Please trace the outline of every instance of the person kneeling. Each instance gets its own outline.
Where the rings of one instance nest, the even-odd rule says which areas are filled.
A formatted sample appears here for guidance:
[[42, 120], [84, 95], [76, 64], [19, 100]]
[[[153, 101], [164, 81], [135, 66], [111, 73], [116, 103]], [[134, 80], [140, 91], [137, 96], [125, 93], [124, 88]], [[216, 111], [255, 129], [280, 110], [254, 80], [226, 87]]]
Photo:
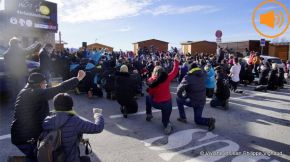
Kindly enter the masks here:
[[[179, 121], [185, 123], [187, 122], [186, 115], [184, 109], [184, 105], [191, 107], [193, 107], [194, 111], [194, 119], [196, 124], [208, 126], [208, 130], [210, 131], [214, 129], [215, 127], [215, 119], [213, 118], [204, 118], [203, 119], [202, 114], [206, 101], [206, 90], [204, 82], [205, 82], [205, 74], [196, 64], [192, 64], [191, 70], [189, 71], [188, 75], [184, 77], [182, 81], [179, 85], [177, 89], [177, 105], [179, 110], [180, 118], [176, 119]], [[183, 95], [184, 91], [187, 94]]]
[[178, 73], [178, 71], [180, 59], [178, 55], [176, 55], [174, 60], [174, 66], [171, 72], [168, 75], [165, 71], [161, 66], [156, 66], [153, 71], [152, 75], [148, 80], [147, 82], [148, 88], [147, 90], [148, 94], [146, 97], [146, 121], [150, 122], [153, 117], [152, 112], [152, 107], [157, 108], [155, 109], [160, 109], [162, 114], [162, 121], [164, 128], [164, 133], [167, 135], [172, 134], [170, 133], [174, 130], [170, 122], [170, 117], [172, 110], [172, 97], [170, 91], [170, 85]]
[[53, 100], [55, 109], [55, 113], [47, 117], [44, 121], [42, 125], [44, 133], [59, 129], [61, 130], [61, 139], [62, 143], [61, 143], [65, 156], [65, 162], [86, 162], [90, 161], [89, 157], [85, 156], [80, 158], [79, 145], [80, 139], [83, 133], [91, 134], [100, 133], [104, 130], [104, 120], [102, 115], [97, 113], [95, 115], [94, 113], [95, 123], [86, 120], [78, 116], [73, 109], [73, 100], [68, 94], [64, 93], [59, 93], [61, 94], [56, 95]]
[[227, 110], [229, 108], [228, 105], [228, 100], [230, 97], [229, 80], [226, 74], [227, 73], [224, 73], [223, 69], [219, 67], [216, 67], [216, 68], [217, 84], [214, 98], [212, 99], [210, 103], [211, 107], [222, 107]]
[[116, 75], [115, 86], [116, 98], [118, 102], [121, 106], [121, 111], [124, 117], [127, 118], [127, 114], [129, 114], [136, 113], [138, 110], [138, 105], [135, 98], [138, 89], [137, 85], [137, 81], [131, 77], [128, 71], [128, 67], [126, 65], [122, 65], [120, 69], [120, 72], [117, 72]]

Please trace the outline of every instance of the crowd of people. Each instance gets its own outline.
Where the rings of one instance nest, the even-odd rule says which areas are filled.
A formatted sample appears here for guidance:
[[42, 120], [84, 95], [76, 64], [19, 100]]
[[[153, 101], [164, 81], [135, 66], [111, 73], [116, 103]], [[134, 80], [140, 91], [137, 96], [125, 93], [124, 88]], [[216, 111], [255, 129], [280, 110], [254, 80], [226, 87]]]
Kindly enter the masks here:
[[[81, 157], [78, 149], [79, 137], [84, 133], [100, 133], [104, 128], [104, 119], [100, 113], [94, 113], [95, 123], [87, 121], [79, 117], [73, 109], [73, 101], [71, 96], [65, 92], [73, 89], [78, 94], [85, 93], [90, 99], [94, 96], [103, 97], [105, 90], [107, 99], [116, 100], [120, 105], [120, 110], [125, 119], [130, 114], [138, 112], [138, 106], [137, 99], [139, 95], [143, 98], [146, 90], [146, 119], [149, 123], [153, 119], [152, 108], [161, 109], [164, 132], [167, 136], [174, 130], [170, 120], [173, 102], [177, 103], [179, 114], [178, 122], [187, 123], [187, 119], [184, 106], [193, 107], [195, 124], [207, 126], [209, 131], [215, 129], [215, 123], [216, 119], [203, 117], [203, 112], [206, 102], [206, 98], [211, 98], [210, 106], [226, 110], [229, 109], [229, 100], [231, 93], [243, 93], [238, 87], [240, 83], [247, 85], [253, 83], [257, 85], [256, 90], [276, 90], [283, 87], [285, 82], [284, 73], [289, 74], [289, 62], [283, 69], [273, 62], [265, 62], [256, 51], [248, 52], [249, 60], [247, 61], [237, 54], [218, 48], [217, 53], [209, 55], [200, 53], [192, 54], [182, 54], [175, 48], [170, 51], [161, 52], [149, 49], [140, 49], [137, 55], [131, 52], [109, 52], [104, 49], [87, 50], [83, 49], [77, 52], [66, 50], [60, 52], [54, 50], [51, 44], [41, 46], [38, 42], [28, 49], [21, 49], [19, 39], [14, 38], [9, 41], [10, 46], [5, 55], [5, 60], [10, 78], [22, 81], [19, 86], [15, 103], [15, 113], [11, 128], [11, 141], [29, 158], [36, 160], [37, 156], [35, 152], [40, 146], [36, 144], [44, 134], [52, 130], [61, 129], [62, 133], [62, 142], [66, 161], [87, 161], [87, 157]], [[38, 53], [38, 57], [31, 57], [40, 62], [40, 69], [33, 70], [29, 75], [25, 63], [27, 52]], [[177, 82], [176, 101], [172, 101], [170, 86], [172, 82]], [[51, 84], [51, 77], [61, 77], [65, 81], [56, 86]], [[48, 101], [53, 99], [54, 107], [54, 112], [50, 114]], [[28, 77], [27, 85], [23, 86], [23, 80]], [[20, 65], [22, 69], [14, 69]], [[260, 78], [255, 83], [255, 77]]]

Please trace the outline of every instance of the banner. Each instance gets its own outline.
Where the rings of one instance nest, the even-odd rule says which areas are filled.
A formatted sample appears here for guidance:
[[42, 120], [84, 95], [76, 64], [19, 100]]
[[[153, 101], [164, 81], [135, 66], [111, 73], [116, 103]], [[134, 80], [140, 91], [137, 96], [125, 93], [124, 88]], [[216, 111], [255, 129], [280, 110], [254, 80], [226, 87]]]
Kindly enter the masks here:
[[55, 3], [45, 1], [35, 0], [6, 0], [5, 6], [4, 15], [6, 18], [6, 23], [7, 23], [12, 26], [22, 28], [38, 29], [43, 30], [51, 30], [55, 32], [57, 32], [58, 28], [57, 19], [57, 4]]

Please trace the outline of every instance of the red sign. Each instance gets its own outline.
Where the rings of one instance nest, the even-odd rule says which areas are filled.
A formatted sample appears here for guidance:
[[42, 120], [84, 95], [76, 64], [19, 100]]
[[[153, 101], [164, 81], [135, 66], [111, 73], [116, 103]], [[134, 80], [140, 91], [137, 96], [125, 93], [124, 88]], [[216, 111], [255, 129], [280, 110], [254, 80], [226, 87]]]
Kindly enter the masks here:
[[217, 38], [221, 38], [223, 34], [221, 30], [217, 30], [215, 34]]

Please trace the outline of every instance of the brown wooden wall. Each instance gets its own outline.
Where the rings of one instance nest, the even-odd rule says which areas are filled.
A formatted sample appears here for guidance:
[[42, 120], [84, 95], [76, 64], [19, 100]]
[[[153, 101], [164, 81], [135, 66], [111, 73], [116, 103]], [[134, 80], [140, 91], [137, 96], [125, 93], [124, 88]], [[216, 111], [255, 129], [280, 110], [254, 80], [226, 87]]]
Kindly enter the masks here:
[[[235, 42], [221, 43], [220, 46], [225, 49], [228, 48], [228, 49], [232, 49], [236, 52], [241, 52], [241, 53], [245, 51], [246, 48], [251, 51], [259, 52], [259, 53], [261, 52], [260, 41], [258, 40], [248, 40], [250, 41]], [[268, 55], [269, 53], [269, 43], [267, 40], [266, 45], [263, 49], [263, 53], [264, 55]]]
[[164, 52], [168, 51], [168, 43], [166, 42], [164, 42], [156, 40], [150, 40], [146, 41], [140, 42], [133, 44], [134, 48], [134, 53], [137, 54], [139, 49], [146, 47], [146, 48], [150, 49], [151, 46], [155, 46], [153, 47], [158, 51], [166, 51]]
[[288, 60], [290, 59], [289, 56], [289, 45], [270, 45], [269, 48], [269, 55], [271, 56], [278, 57], [283, 60]]
[[211, 55], [212, 54], [216, 54], [217, 46], [217, 44], [212, 42], [208, 42], [204, 41], [205, 42], [200, 42], [192, 43], [191, 46], [191, 54], [195, 54], [196, 52], [198, 53], [202, 53]]
[[108, 52], [112, 52], [114, 50], [112, 49], [114, 48], [103, 45], [99, 44], [91, 44], [93, 45], [89, 45], [88, 44], [87, 49], [91, 50], [96, 49], [98, 50], [103, 48], [107, 48], [106, 52], [107, 51]]

